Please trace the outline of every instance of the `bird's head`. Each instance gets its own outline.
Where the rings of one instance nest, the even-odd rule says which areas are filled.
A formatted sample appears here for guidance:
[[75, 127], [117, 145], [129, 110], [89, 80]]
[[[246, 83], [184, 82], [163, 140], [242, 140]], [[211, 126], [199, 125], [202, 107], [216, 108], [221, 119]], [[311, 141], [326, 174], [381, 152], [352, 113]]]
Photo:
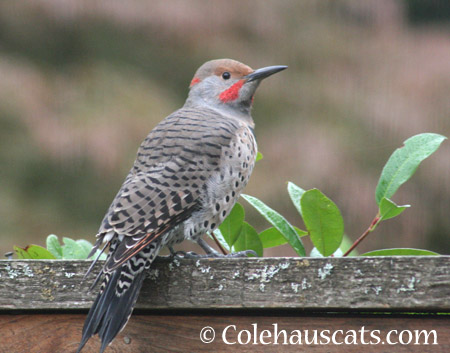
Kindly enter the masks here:
[[219, 59], [206, 62], [198, 69], [193, 78], [190, 85], [190, 91], [187, 103], [189, 105], [195, 104], [206, 105], [216, 109], [222, 109], [246, 115], [250, 113], [252, 103], [254, 94], [260, 82], [265, 78], [271, 75], [287, 68], [287, 66], [272, 66], [254, 70], [248, 66], [232, 59]]

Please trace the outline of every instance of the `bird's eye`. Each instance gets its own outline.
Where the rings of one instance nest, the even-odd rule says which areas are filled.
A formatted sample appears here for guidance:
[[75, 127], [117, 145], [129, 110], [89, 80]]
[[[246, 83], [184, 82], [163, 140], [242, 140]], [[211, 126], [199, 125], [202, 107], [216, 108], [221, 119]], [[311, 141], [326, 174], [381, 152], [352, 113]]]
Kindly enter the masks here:
[[222, 75], [222, 77], [224, 80], [228, 80], [231, 76], [230, 72], [225, 71]]

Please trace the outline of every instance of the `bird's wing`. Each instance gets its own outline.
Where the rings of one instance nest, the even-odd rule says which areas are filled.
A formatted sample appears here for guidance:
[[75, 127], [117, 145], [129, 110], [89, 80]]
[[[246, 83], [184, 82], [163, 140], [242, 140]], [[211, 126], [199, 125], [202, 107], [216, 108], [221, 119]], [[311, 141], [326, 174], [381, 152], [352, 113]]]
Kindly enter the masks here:
[[103, 221], [98, 236], [103, 239], [108, 234], [117, 234], [122, 239], [105, 264], [104, 271], [109, 272], [115, 269], [155, 240], [187, 219], [201, 204], [200, 196], [212, 174], [220, 170], [222, 146], [228, 146], [238, 126], [238, 122], [225, 120], [213, 112], [207, 112], [209, 115], [207, 121], [201, 112], [182, 109], [162, 121], [146, 138], [139, 149], [137, 158], [131, 171], [117, 195]]

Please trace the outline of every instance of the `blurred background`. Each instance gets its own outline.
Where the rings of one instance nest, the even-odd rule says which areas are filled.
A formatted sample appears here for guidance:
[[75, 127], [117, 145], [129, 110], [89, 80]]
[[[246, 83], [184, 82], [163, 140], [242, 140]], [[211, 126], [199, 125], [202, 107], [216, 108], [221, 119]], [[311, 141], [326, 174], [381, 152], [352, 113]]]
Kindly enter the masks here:
[[[182, 106], [188, 92], [188, 85], [196, 69], [206, 60], [227, 57], [241, 61], [254, 68], [271, 65], [289, 65], [288, 70], [265, 81], [258, 90], [253, 111], [259, 148], [265, 157], [257, 165], [245, 193], [259, 198], [284, 215], [296, 226], [304, 227], [288, 196], [285, 183], [290, 180], [305, 189], [317, 187], [341, 207], [347, 235], [354, 240], [367, 228], [377, 211], [374, 193], [381, 170], [391, 153], [412, 135], [424, 132], [436, 132], [450, 137], [450, 1], [417, 0], [229, 1], [155, 1], [29, 0], [31, 1], [0, 1], [0, 257], [14, 245], [24, 246], [31, 243], [43, 245], [48, 234], [93, 240], [102, 218], [133, 162], [138, 146], [152, 128], [167, 115]], [[359, 247], [359, 252], [390, 247], [417, 247], [450, 254], [450, 141], [445, 141], [439, 150], [421, 165], [416, 174], [393, 198], [396, 203], [413, 205], [399, 217], [382, 223]], [[247, 212], [247, 220], [260, 231], [269, 225], [242, 200]], [[266, 253], [270, 255], [295, 255], [286, 247]]]

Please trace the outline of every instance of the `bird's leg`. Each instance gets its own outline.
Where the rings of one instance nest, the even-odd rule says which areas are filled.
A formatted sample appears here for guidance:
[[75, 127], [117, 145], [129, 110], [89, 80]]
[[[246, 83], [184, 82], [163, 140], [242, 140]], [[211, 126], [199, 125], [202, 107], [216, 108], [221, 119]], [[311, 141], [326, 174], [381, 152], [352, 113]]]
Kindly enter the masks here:
[[179, 251], [175, 251], [172, 246], [168, 246], [168, 248], [170, 252], [170, 257], [173, 258], [187, 258], [191, 259], [196, 258], [206, 257], [206, 255], [200, 255], [194, 252], [186, 252], [181, 250]]
[[177, 251], [174, 250], [172, 246], [168, 246], [168, 248], [170, 252], [170, 256], [173, 258], [206, 258], [213, 257], [211, 258], [220, 257], [224, 257], [224, 255], [223, 255], [218, 252], [213, 248], [205, 241], [203, 239], [199, 238], [200, 239], [196, 242], [202, 247], [202, 249], [207, 253], [203, 255], [193, 252]]
[[213, 248], [204, 240], [200, 237], [196, 240], [196, 241], [199, 246], [205, 251], [206, 255], [206, 256], [215, 257], [220, 257], [225, 255], [221, 254], [218, 252]]
[[168, 248], [170, 252], [170, 256], [173, 257], [174, 257], [178, 254], [177, 253], [173, 248], [172, 246], [167, 246], [167, 248]]
[[252, 250], [249, 250], [232, 253], [225, 255], [218, 252], [213, 248], [205, 241], [201, 238], [195, 241], [204, 250], [206, 254], [198, 254], [194, 252], [176, 251], [171, 246], [167, 246], [170, 252], [172, 258], [178, 258], [193, 259], [210, 258], [229, 258], [246, 257], [249, 255], [257, 256], [256, 252]]
[[173, 258], [186, 258], [190, 256], [194, 256], [198, 255], [196, 253], [181, 251], [175, 251], [172, 246], [167, 246], [170, 252], [170, 257]]
[[199, 257], [209, 258], [208, 257], [216, 258], [237, 257], [247, 257], [248, 255], [252, 255], [257, 256], [256, 252], [252, 250], [249, 250], [232, 253], [225, 255], [218, 252], [213, 248], [204, 240], [200, 237], [196, 241], [199, 246], [206, 252], [206, 255], [199, 255]]

